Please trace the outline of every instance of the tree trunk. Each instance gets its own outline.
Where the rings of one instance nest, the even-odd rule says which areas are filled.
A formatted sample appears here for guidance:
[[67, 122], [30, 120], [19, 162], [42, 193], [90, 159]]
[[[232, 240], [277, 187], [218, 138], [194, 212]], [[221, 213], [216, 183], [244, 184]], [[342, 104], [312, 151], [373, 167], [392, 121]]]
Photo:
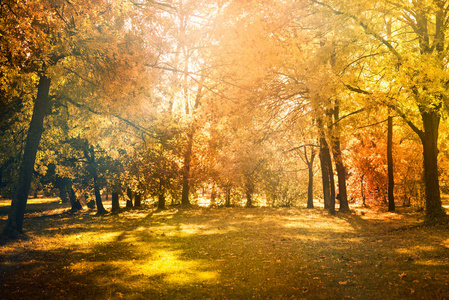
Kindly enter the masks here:
[[215, 206], [216, 198], [217, 194], [216, 189], [216, 184], [214, 183], [213, 182], [213, 186], [211, 191], [210, 204], [209, 206], [211, 207]]
[[165, 208], [165, 201], [166, 203], [165, 195], [163, 191], [160, 191], [158, 195], [158, 209], [160, 210], [164, 210]]
[[133, 206], [133, 202], [134, 194], [130, 188], [128, 186], [127, 191], [127, 198], [128, 196], [126, 203], [126, 208], [132, 208]]
[[140, 192], [136, 192], [135, 195], [135, 199], [134, 199], [135, 201], [134, 206], [136, 207], [140, 207], [141, 205], [142, 194]]
[[313, 201], [313, 164], [315, 156], [315, 152], [313, 148], [312, 147], [311, 152], [310, 160], [308, 160], [306, 150], [304, 150], [305, 156], [306, 154], [306, 159], [308, 167], [308, 197], [307, 208], [314, 208]]
[[364, 181], [363, 183], [364, 178], [364, 174], [362, 174], [361, 179], [361, 187], [360, 185], [361, 190], [362, 202], [363, 207], [366, 207], [366, 198], [364, 188]]
[[[334, 159], [337, 173], [339, 193], [338, 193], [340, 204], [339, 211], [344, 212], [349, 212], [349, 206], [347, 198], [346, 181], [346, 171], [342, 160], [340, 140], [339, 131], [337, 126], [335, 134], [333, 134], [332, 149]], [[339, 119], [339, 107], [340, 106], [336, 105], [333, 110], [334, 120], [336, 123]]]
[[14, 196], [11, 203], [7, 223], [3, 231], [3, 234], [10, 237], [15, 237], [19, 234], [23, 234], [23, 223], [25, 211], [33, 173], [36, 156], [42, 133], [43, 133], [43, 125], [44, 119], [48, 113], [50, 108], [50, 103], [49, 92], [51, 79], [43, 75], [39, 78], [37, 97], [36, 96], [32, 117], [27, 135], [22, 161], [19, 170], [19, 175]]
[[98, 173], [97, 166], [95, 158], [95, 153], [94, 146], [91, 146], [89, 150], [90, 151], [91, 161], [92, 174], [94, 182], [94, 191], [97, 210], [97, 215], [100, 215], [108, 213], [107, 212], [103, 206], [100, 191], [98, 181]]
[[70, 192], [69, 196], [71, 205], [71, 211], [74, 212], [83, 209], [81, 204], [80, 201], [76, 197], [75, 190], [74, 192], [73, 187], [70, 186]]
[[245, 185], [245, 192], [247, 201], [246, 203], [246, 207], [252, 207], [253, 203], [252, 202], [252, 195], [254, 191], [254, 185], [251, 179], [247, 179], [247, 181]]
[[388, 211], [392, 212], [395, 211], [394, 192], [394, 180], [393, 157], [392, 151], [393, 145], [393, 124], [392, 120], [393, 120], [391, 116], [389, 116], [387, 125], [388, 123], [387, 144], [387, 155], [388, 177], [388, 200], [389, 206]]
[[326, 156], [329, 155], [329, 149], [326, 141], [324, 137], [320, 137], [320, 150], [319, 155], [321, 170], [322, 181], [323, 195], [324, 207], [325, 209], [329, 209], [330, 205], [330, 189], [329, 174], [329, 170], [328, 161], [326, 160]]
[[184, 205], [190, 205], [189, 195], [190, 191], [190, 176], [191, 160], [193, 144], [193, 134], [191, 131], [188, 135], [188, 142], [186, 150], [184, 154], [184, 165], [183, 169], [182, 188], [182, 193], [181, 204]]
[[[333, 181], [332, 170], [332, 163], [329, 146], [326, 140], [325, 135], [322, 119], [320, 117], [317, 121], [317, 125], [319, 130], [320, 138], [319, 140], [320, 144], [320, 148], [319, 155], [321, 171], [322, 179], [323, 194], [324, 208], [328, 210], [331, 214], [335, 213], [335, 189]], [[331, 196], [331, 190], [333, 190], [333, 196]], [[331, 208], [331, 202], [333, 203]], [[334, 199], [332, 202], [331, 199]]]
[[120, 210], [119, 197], [119, 193], [117, 191], [113, 191], [112, 194], [112, 206], [111, 211], [114, 212], [114, 213], [119, 211]]
[[230, 202], [231, 196], [231, 185], [228, 183], [225, 188], [225, 205], [226, 207], [230, 207], [231, 205], [231, 200]]
[[442, 205], [439, 186], [438, 167], [438, 163], [437, 159], [439, 150], [437, 145], [440, 116], [438, 111], [434, 110], [428, 112], [421, 112], [423, 122], [424, 132], [420, 135], [423, 146], [424, 168], [424, 177], [426, 204], [426, 217], [428, 220], [437, 219], [446, 215]]

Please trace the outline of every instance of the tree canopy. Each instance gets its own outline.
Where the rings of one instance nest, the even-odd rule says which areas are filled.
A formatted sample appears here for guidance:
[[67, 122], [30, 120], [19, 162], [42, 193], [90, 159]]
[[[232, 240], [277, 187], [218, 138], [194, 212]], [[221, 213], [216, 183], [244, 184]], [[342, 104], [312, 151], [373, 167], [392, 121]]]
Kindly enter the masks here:
[[130, 199], [135, 195], [156, 201], [162, 210], [168, 201], [189, 206], [210, 193], [210, 203], [247, 205], [307, 205], [312, 209], [314, 199], [322, 199], [325, 208], [334, 214], [336, 203], [343, 213], [355, 202], [396, 202], [424, 209], [429, 220], [445, 217], [440, 194], [448, 191], [447, 113], [448, 109], [448, 2], [440, 0], [416, 1], [289, 0], [272, 2], [259, 0], [245, 1], [172, 0], [162, 1], [140, 1], [31, 0], [27, 1], [2, 1], [0, 24], [0, 129], [0, 195], [13, 199], [5, 233], [12, 236], [23, 231], [22, 224], [28, 196], [35, 190], [50, 188], [70, 191], [76, 199], [90, 193], [96, 197], [98, 211], [103, 214], [100, 191], [119, 194]]

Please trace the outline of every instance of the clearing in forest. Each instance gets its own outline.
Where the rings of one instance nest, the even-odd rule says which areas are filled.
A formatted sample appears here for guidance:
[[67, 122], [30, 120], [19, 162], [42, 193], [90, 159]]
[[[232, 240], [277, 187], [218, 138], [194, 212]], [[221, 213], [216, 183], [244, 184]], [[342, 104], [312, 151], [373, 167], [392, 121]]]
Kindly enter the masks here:
[[[24, 227], [28, 230], [29, 239], [10, 242], [0, 247], [0, 293], [3, 299], [206, 299], [338, 299], [346, 298], [368, 299], [447, 299], [449, 292], [449, 229], [447, 225], [422, 226], [422, 215], [399, 209], [399, 213], [387, 213], [353, 208], [352, 213], [329, 216], [323, 209], [287, 208], [197, 208], [183, 209], [173, 208], [163, 211], [148, 209], [124, 211], [120, 214], [96, 217], [92, 211], [85, 211], [78, 214], [63, 213], [59, 210], [47, 210], [27, 214]], [[4, 225], [6, 217], [2, 217], [0, 225]]]

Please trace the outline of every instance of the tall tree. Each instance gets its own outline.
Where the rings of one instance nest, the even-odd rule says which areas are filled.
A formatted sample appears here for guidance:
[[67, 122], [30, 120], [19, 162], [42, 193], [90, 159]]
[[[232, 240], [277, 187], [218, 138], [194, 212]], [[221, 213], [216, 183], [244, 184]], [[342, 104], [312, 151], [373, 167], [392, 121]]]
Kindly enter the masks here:
[[[319, 10], [332, 14], [335, 22], [350, 24], [343, 32], [355, 32], [358, 40], [362, 38], [368, 42], [365, 47], [367, 51], [356, 60], [345, 72], [369, 65], [371, 69], [358, 79], [352, 77], [350, 86], [352, 90], [382, 94], [383, 103], [396, 111], [419, 137], [423, 146], [425, 196], [426, 200], [426, 219], [437, 219], [445, 215], [441, 202], [438, 172], [438, 143], [439, 127], [447, 97], [448, 70], [444, 62], [447, 58], [446, 47], [448, 42], [446, 33], [448, 29], [446, 1], [411, 1], [361, 2], [356, 5], [351, 1], [320, 1], [310, 0], [309, 2]], [[375, 61], [370, 59], [373, 55], [378, 57]], [[392, 65], [388, 70], [382, 66]], [[376, 79], [381, 77], [382, 85]], [[384, 26], [387, 19], [388, 26]]]

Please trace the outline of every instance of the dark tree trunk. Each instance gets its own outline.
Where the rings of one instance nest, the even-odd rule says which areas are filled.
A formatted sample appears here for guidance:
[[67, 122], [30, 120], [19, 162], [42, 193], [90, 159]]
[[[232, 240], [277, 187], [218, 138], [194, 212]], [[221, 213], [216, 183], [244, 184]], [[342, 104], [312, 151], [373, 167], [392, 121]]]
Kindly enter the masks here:
[[320, 150], [319, 155], [321, 170], [322, 179], [323, 195], [324, 207], [325, 209], [329, 209], [330, 205], [330, 192], [329, 171], [328, 161], [326, 158], [328, 154], [330, 158], [329, 149], [327, 143], [324, 137], [320, 137]]
[[363, 207], [366, 207], [366, 199], [364, 187], [364, 176], [362, 173], [361, 179], [361, 183], [360, 187], [361, 189], [362, 203]]
[[333, 177], [331, 174], [333, 174], [332, 167], [332, 163], [329, 146], [327, 142], [325, 137], [325, 133], [322, 120], [320, 117], [317, 121], [317, 125], [319, 130], [320, 138], [319, 140], [320, 144], [320, 148], [319, 155], [321, 171], [323, 192], [324, 208], [328, 210], [331, 214], [335, 214], [335, 189]]
[[[337, 129], [333, 136], [332, 146], [332, 150], [335, 163], [336, 171], [337, 171], [339, 194], [338, 192], [340, 202], [339, 211], [344, 212], [349, 212], [349, 206], [347, 197], [346, 180], [346, 171], [343, 163], [341, 151], [340, 139], [338, 127]], [[337, 104], [334, 108], [333, 113], [335, 122], [339, 121], [339, 107]]]
[[254, 192], [254, 184], [251, 179], [247, 179], [247, 181], [245, 185], [245, 191], [247, 203], [246, 201], [246, 207], [248, 207], [248, 208], [253, 206], [252, 199], [252, 195]]
[[95, 153], [94, 146], [91, 146], [89, 150], [90, 152], [91, 162], [91, 166], [92, 174], [94, 182], [94, 191], [97, 210], [97, 214], [99, 215], [106, 214], [107, 212], [104, 207], [102, 202], [98, 181], [98, 173], [97, 166], [95, 158]]
[[126, 208], [132, 208], [133, 206], [133, 202], [134, 194], [130, 188], [127, 188], [127, 198], [128, 196], [126, 203]]
[[225, 188], [225, 205], [226, 207], [230, 207], [231, 205], [231, 185], [228, 183]]
[[314, 208], [313, 201], [313, 170], [310, 166], [309, 168], [308, 173], [308, 197], [307, 208]]
[[7, 223], [3, 231], [3, 234], [10, 237], [14, 237], [23, 232], [23, 223], [25, 211], [33, 173], [36, 156], [42, 133], [43, 133], [43, 125], [44, 119], [48, 113], [50, 108], [50, 104], [49, 91], [51, 79], [43, 75], [39, 78], [37, 97], [36, 96], [32, 117], [27, 135], [22, 161], [19, 170], [19, 175], [14, 196], [11, 203]]
[[135, 195], [135, 199], [134, 199], [135, 201], [134, 206], [136, 207], [140, 207], [141, 205], [142, 194], [140, 192], [136, 192]]
[[215, 205], [217, 193], [216, 190], [216, 184], [214, 183], [212, 188], [210, 202], [210, 207], [216, 206]]
[[315, 156], [315, 152], [313, 148], [311, 150], [310, 160], [308, 159], [307, 154], [306, 147], [304, 147], [304, 153], [306, 161], [308, 168], [308, 197], [307, 208], [314, 208], [313, 201], [313, 164]]
[[186, 150], [184, 154], [184, 165], [183, 170], [182, 187], [182, 191], [181, 204], [183, 205], [187, 205], [187, 206], [191, 204], [189, 199], [190, 189], [190, 176], [191, 160], [193, 144], [193, 133], [189, 133], [188, 136], [188, 142]]
[[68, 178], [62, 178], [58, 176], [56, 176], [56, 185], [59, 191], [59, 196], [61, 200], [62, 203], [68, 203], [70, 200], [70, 186], [71, 188], [70, 179]]
[[393, 120], [391, 116], [389, 116], [388, 118], [387, 143], [387, 155], [388, 177], [388, 202], [389, 206], [388, 211], [392, 212], [395, 211], [394, 190], [394, 181], [393, 156], [392, 152], [393, 146]]
[[116, 212], [120, 211], [119, 197], [119, 193], [117, 191], [113, 191], [112, 194], [112, 206], [111, 211], [115, 213]]
[[438, 111], [434, 110], [428, 112], [421, 112], [424, 130], [420, 135], [423, 146], [424, 168], [424, 177], [426, 204], [426, 218], [429, 220], [441, 218], [446, 215], [442, 205], [439, 186], [438, 165], [437, 159], [439, 150], [437, 146], [440, 115]]
[[160, 210], [164, 210], [165, 208], [165, 203], [166, 201], [165, 197], [165, 193], [162, 191], [160, 191], [158, 195], [158, 209]]
[[71, 211], [73, 212], [77, 211], [82, 210], [82, 206], [79, 200], [79, 199], [76, 198], [76, 196], [75, 192], [71, 186], [70, 188], [70, 192], [69, 196], [71, 205]]

